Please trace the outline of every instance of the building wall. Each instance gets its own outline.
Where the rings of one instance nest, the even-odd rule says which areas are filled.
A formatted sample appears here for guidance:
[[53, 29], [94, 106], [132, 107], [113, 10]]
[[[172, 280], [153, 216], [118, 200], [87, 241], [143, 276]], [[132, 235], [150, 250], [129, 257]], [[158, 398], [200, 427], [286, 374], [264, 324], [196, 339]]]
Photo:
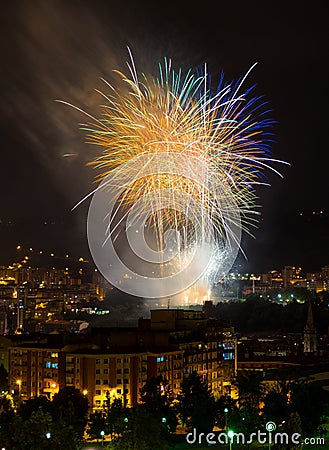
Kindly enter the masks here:
[[134, 403], [139, 401], [139, 393], [141, 388], [145, 383], [147, 379], [147, 353], [134, 354], [124, 353], [112, 354], [108, 353], [94, 354], [80, 354], [66, 353], [66, 385], [75, 387], [79, 389], [87, 395], [90, 404], [94, 408], [100, 408], [107, 397], [114, 398], [122, 398], [125, 403], [130, 406]]
[[10, 391], [18, 393], [24, 398], [29, 398], [41, 395], [45, 395], [51, 398], [59, 389], [59, 366], [58, 349], [42, 348], [34, 347], [30, 348], [24, 347], [9, 347], [9, 385]]
[[[89, 403], [94, 408], [100, 408], [107, 398], [121, 398], [129, 407], [140, 400], [140, 391], [149, 377], [162, 376], [169, 384], [175, 395], [178, 393], [184, 377], [195, 371], [201, 375], [216, 396], [230, 392], [231, 381], [236, 373], [236, 340], [232, 329], [220, 330], [216, 324], [201, 330], [197, 327], [191, 330], [178, 329], [170, 330], [109, 329], [93, 336], [96, 343], [89, 344], [77, 343], [58, 349], [18, 346], [9, 347], [9, 378], [11, 390], [19, 391], [23, 398], [29, 398], [38, 395], [52, 396], [60, 387], [73, 386], [88, 396]], [[185, 321], [199, 319], [189, 311], [189, 316], [175, 312], [171, 317]], [[111, 347], [108, 351], [104, 350], [109, 343]], [[166, 344], [161, 347], [159, 343]]]

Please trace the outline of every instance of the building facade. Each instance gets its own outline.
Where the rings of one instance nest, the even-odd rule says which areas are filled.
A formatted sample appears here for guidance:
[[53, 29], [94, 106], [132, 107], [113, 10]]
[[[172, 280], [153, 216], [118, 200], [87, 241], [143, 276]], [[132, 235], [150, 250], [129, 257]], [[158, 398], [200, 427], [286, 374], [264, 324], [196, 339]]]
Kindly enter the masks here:
[[231, 393], [232, 380], [237, 371], [236, 348], [236, 339], [232, 328], [222, 329], [215, 321], [207, 321], [201, 311], [167, 310], [151, 311], [151, 319], [140, 320], [139, 327], [94, 329], [90, 334], [84, 337], [75, 336], [75, 342], [54, 346], [51, 342], [55, 336], [48, 335], [49, 343], [21, 344], [12, 345], [8, 350], [9, 381], [11, 391], [18, 393], [25, 399], [44, 394], [50, 398], [62, 387], [72, 386], [78, 389], [88, 397], [89, 403], [94, 409], [101, 408], [107, 398], [121, 398], [126, 405], [131, 406], [140, 401], [140, 391], [148, 378], [161, 376], [168, 384], [174, 395], [178, 394], [183, 378], [195, 371], [205, 380], [215, 396]]

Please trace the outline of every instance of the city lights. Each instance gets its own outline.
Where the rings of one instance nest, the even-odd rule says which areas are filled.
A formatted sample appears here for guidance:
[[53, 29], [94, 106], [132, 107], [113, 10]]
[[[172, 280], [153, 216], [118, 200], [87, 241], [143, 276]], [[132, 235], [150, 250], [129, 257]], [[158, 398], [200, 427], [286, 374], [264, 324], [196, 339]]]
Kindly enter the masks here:
[[327, 2], [284, 3], [210, 2], [201, 5], [127, 2], [23, 2], [2, 2], [0, 34], [2, 53], [0, 123], [1, 130], [0, 303], [0, 449], [101, 449], [219, 448], [223, 450], [325, 448], [329, 440], [329, 238], [327, 121], [328, 35]]

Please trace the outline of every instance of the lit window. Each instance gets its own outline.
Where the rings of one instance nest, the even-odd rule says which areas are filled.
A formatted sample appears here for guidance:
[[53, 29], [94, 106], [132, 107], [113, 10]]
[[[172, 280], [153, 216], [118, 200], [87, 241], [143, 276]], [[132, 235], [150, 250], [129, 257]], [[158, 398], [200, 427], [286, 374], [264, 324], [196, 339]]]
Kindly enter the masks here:
[[223, 345], [224, 350], [233, 349], [234, 349], [234, 343], [230, 342], [224, 342]]

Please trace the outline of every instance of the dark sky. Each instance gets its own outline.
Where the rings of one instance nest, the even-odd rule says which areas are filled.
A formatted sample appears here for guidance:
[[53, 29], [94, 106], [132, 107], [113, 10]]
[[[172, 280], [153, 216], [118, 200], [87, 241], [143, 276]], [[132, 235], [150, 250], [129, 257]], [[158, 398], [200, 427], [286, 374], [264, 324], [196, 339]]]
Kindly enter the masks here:
[[[71, 207], [92, 189], [93, 171], [85, 166], [98, 150], [85, 144], [79, 124], [85, 120], [82, 115], [54, 100], [62, 98], [96, 115], [102, 99], [94, 90], [103, 88], [101, 77], [111, 81], [115, 67], [124, 70], [128, 55], [126, 46], [131, 47], [138, 70], [156, 74], [157, 62], [165, 56], [172, 58], [175, 67], [189, 68], [207, 64], [214, 80], [223, 69], [228, 81], [243, 76], [253, 63], [259, 62], [248, 80], [249, 85], [257, 82], [257, 92], [264, 94], [273, 110], [275, 141], [272, 148], [273, 157], [290, 161], [291, 168], [282, 168], [284, 179], [270, 176], [271, 187], [258, 190], [263, 215], [254, 239], [244, 238], [243, 245], [249, 260], [241, 262], [244, 270], [266, 270], [286, 264], [298, 264], [308, 270], [316, 270], [328, 262], [328, 161], [327, 137], [328, 71], [328, 46], [327, 1], [290, 1], [209, 1], [193, 6], [193, 2], [71, 1], [16, 1], [3, 4], [0, 20], [1, 81], [0, 123], [1, 131], [0, 220], [0, 264], [13, 257], [13, 250], [18, 243], [88, 255], [85, 233], [87, 204], [71, 214]], [[57, 218], [52, 228], [40, 225], [49, 217]], [[322, 211], [322, 216], [312, 213]], [[14, 220], [10, 227], [6, 222]]]

